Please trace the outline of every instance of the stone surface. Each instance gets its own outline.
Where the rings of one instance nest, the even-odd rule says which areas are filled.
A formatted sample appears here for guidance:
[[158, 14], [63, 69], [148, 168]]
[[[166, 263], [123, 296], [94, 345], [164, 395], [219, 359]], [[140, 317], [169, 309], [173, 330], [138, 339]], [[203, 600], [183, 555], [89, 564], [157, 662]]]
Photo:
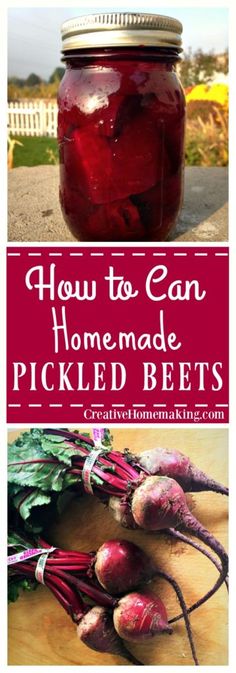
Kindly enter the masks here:
[[[74, 242], [75, 240], [63, 220], [58, 197], [58, 166], [40, 166], [31, 168], [22, 167], [14, 169], [9, 172], [9, 200], [8, 241], [27, 241], [31, 242], [54, 241]], [[227, 169], [219, 167], [213, 168], [187, 167], [185, 173], [185, 190], [184, 205], [176, 227], [169, 237], [169, 241], [194, 241], [199, 242], [226, 241], [228, 237], [228, 221], [227, 202], [228, 196]]]

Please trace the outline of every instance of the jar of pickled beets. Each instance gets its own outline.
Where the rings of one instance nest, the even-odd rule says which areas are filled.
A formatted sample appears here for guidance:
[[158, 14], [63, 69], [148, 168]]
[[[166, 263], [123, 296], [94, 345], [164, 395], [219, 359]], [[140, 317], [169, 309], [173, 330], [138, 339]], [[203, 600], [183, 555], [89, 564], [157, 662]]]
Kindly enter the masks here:
[[59, 89], [58, 135], [60, 158], [60, 199], [64, 218], [75, 237], [82, 241], [160, 241], [166, 239], [177, 218], [181, 206], [183, 174], [185, 104], [183, 91], [176, 73], [176, 64], [180, 58], [182, 24], [173, 18], [151, 14], [109, 13], [85, 16], [65, 22], [62, 27], [62, 51], [66, 70]]

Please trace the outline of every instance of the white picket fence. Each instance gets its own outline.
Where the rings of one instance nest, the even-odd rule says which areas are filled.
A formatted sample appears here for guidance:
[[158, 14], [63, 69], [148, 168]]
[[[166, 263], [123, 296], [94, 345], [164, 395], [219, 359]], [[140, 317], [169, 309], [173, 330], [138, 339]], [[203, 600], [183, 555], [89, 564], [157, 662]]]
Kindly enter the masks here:
[[57, 112], [58, 110], [56, 101], [48, 101], [40, 100], [30, 101], [26, 101], [10, 102], [8, 105], [8, 130], [11, 135], [30, 136], [44, 136], [57, 137]]

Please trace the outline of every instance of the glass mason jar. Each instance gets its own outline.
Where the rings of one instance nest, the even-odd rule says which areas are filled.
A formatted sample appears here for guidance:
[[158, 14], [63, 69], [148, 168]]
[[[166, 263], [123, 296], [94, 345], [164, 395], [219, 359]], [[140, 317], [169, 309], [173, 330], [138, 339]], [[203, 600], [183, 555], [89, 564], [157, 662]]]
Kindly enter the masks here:
[[185, 104], [183, 91], [176, 73], [176, 64], [180, 57], [182, 25], [172, 18], [149, 14], [115, 14], [98, 14], [67, 21], [62, 25], [62, 50], [67, 69], [60, 85], [58, 97], [58, 135], [60, 158], [60, 199], [64, 218], [75, 237], [82, 241], [164, 241], [177, 218], [181, 205], [183, 176]]

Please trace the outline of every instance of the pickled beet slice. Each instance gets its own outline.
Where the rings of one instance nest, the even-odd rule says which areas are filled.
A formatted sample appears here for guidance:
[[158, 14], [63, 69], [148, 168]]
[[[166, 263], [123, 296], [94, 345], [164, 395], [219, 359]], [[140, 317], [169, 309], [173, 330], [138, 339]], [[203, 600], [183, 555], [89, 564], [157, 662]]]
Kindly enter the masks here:
[[64, 109], [58, 112], [58, 137], [59, 143], [70, 137], [74, 130], [88, 126], [93, 125], [93, 130], [98, 131], [100, 135], [110, 138], [116, 137], [120, 135], [125, 125], [133, 119], [140, 109], [142, 97], [138, 95], [127, 96], [114, 94], [109, 97], [109, 103], [103, 108], [86, 115], [75, 105], [68, 109]]
[[142, 193], [154, 186], [163, 177], [163, 171], [168, 174], [169, 168], [169, 160], [164, 146], [162, 136], [157, 133], [157, 129], [146, 111], [142, 111], [132, 120], [125, 125], [120, 136], [111, 140], [102, 136], [90, 125], [73, 131], [70, 137], [65, 140], [61, 156], [64, 162], [65, 176], [72, 188], [80, 190], [89, 199], [95, 204], [101, 204], [124, 199], [133, 194]]
[[[69, 138], [65, 140], [62, 150], [63, 154], [62, 160], [64, 163], [65, 177], [70, 187], [83, 193], [85, 197], [95, 203], [102, 203], [109, 200], [108, 193], [113, 181], [111, 174], [112, 160], [111, 151], [107, 139], [100, 136], [91, 124], [85, 127], [74, 130]], [[113, 190], [115, 190], [115, 184]]]
[[89, 235], [92, 240], [101, 240], [105, 241], [114, 240], [122, 241], [133, 240], [143, 240], [145, 236], [145, 230], [141, 222], [138, 210], [134, 204], [128, 199], [112, 202], [99, 207], [89, 216], [87, 224]]
[[173, 124], [169, 123], [166, 125], [165, 132], [165, 145], [169, 158], [173, 172], [178, 171], [181, 167], [183, 163], [184, 149], [184, 117], [182, 117]]
[[163, 124], [163, 133], [165, 148], [167, 152], [171, 166], [171, 172], [176, 172], [182, 164], [183, 159], [184, 141], [185, 111], [185, 101], [183, 91], [175, 87], [175, 79], [173, 79], [169, 91], [156, 94], [152, 92], [147, 93], [143, 96], [142, 105], [144, 109], [148, 109], [150, 115], [154, 123]]
[[141, 221], [137, 207], [128, 199], [98, 206], [88, 202], [81, 193], [76, 190], [68, 188], [60, 191], [60, 200], [63, 210], [65, 219], [75, 236], [81, 240], [95, 240], [99, 241], [120, 240], [143, 240], [145, 237], [145, 230]]
[[163, 182], [156, 185], [151, 189], [141, 194], [132, 197], [132, 201], [138, 209], [141, 218], [149, 237], [155, 240], [157, 233], [159, 240], [167, 237], [169, 230], [172, 225], [173, 221], [177, 216], [181, 205], [182, 189], [182, 181], [180, 172], [163, 180]]
[[[119, 137], [127, 124], [134, 120], [135, 116], [137, 115], [140, 110], [141, 102], [141, 96], [137, 95], [133, 95], [120, 98], [119, 106], [118, 106], [116, 111], [116, 115], [114, 119], [113, 132], [113, 137]], [[107, 123], [104, 124], [104, 129], [106, 132]]]
[[162, 134], [162, 127], [153, 122], [148, 111], [142, 109], [132, 120], [132, 117], [124, 127], [120, 137], [112, 142], [117, 178], [120, 182], [122, 187], [127, 189], [128, 195], [141, 193], [154, 186], [162, 178], [163, 170], [168, 174], [169, 168], [169, 160], [164, 146]]
[[97, 125], [100, 134], [108, 138], [113, 138], [116, 134], [116, 130], [117, 118], [118, 112], [124, 100], [124, 97], [119, 95], [111, 95], [109, 101], [109, 105], [100, 112], [100, 119]]
[[103, 107], [96, 110], [92, 111], [93, 100], [90, 98], [91, 108], [90, 113], [84, 114], [75, 104], [70, 108], [58, 113], [58, 136], [59, 142], [63, 142], [64, 136], [68, 138], [75, 129], [80, 129], [88, 126], [90, 128], [92, 124], [94, 132], [98, 131], [100, 135], [110, 138], [114, 137], [116, 135], [117, 119], [119, 112], [122, 108], [125, 101], [125, 97], [120, 95], [113, 95], [109, 97], [108, 103]]
[[64, 212], [64, 216], [69, 226], [71, 221], [73, 222], [73, 231], [76, 231], [77, 235], [80, 228], [83, 224], [87, 227], [87, 221], [89, 217], [94, 211], [95, 207], [83, 197], [83, 196], [79, 191], [68, 188], [60, 189], [59, 194], [60, 202]]
[[59, 142], [62, 138], [62, 130], [67, 138], [70, 133], [71, 128], [82, 128], [90, 124], [102, 131], [100, 132], [108, 137], [113, 137], [118, 110], [125, 98], [124, 93], [119, 92], [121, 76], [117, 69], [102, 66], [98, 69], [97, 67], [79, 69], [70, 72], [70, 85], [68, 86], [62, 81], [58, 98], [59, 107], [58, 128]]

